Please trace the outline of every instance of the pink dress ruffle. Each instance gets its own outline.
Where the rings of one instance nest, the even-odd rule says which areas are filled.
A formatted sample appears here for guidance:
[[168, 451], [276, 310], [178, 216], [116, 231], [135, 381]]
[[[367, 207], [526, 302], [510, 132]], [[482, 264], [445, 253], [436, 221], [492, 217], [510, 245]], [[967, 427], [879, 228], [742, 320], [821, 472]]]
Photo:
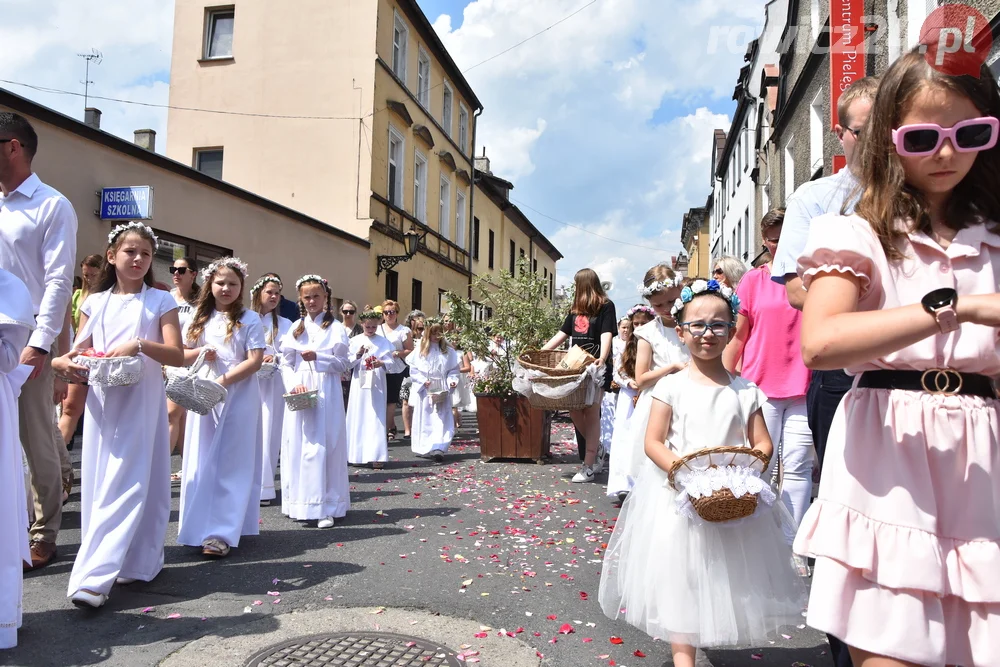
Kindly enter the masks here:
[[[842, 401], [830, 431], [819, 498], [804, 516], [793, 549], [816, 559], [807, 623], [865, 651], [923, 665], [1000, 666], [1000, 401], [969, 396], [944, 396], [925, 393], [853, 388]], [[977, 226], [961, 231], [945, 251], [921, 234], [911, 234], [903, 263], [890, 265], [865, 220], [826, 216], [814, 221], [808, 249], [799, 262], [806, 287], [815, 275], [834, 272], [859, 275], [864, 284], [858, 310], [886, 309], [919, 302], [921, 296], [938, 287], [953, 286], [962, 294], [996, 292], [1000, 263], [1000, 238]], [[878, 368], [921, 370], [941, 367], [994, 376], [1000, 374], [996, 329], [964, 323], [958, 333], [933, 336], [891, 355], [848, 370], [853, 374]]]

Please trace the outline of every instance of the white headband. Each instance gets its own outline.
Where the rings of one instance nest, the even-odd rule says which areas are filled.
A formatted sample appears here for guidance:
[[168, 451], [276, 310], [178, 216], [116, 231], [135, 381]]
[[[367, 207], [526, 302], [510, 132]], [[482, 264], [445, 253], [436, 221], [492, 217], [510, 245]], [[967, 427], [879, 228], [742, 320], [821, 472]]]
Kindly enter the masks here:
[[154, 254], [158, 249], [158, 238], [153, 232], [151, 228], [141, 222], [135, 221], [130, 222], [118, 225], [112, 229], [108, 236], [108, 241], [109, 245], [113, 244], [120, 234], [133, 230], [143, 232], [149, 235], [152, 239]]
[[203, 269], [201, 273], [201, 278], [203, 282], [207, 282], [213, 274], [219, 269], [225, 267], [238, 271], [244, 279], [248, 274], [248, 265], [237, 257], [225, 257], [216, 260]]
[[672, 280], [662, 281], [655, 281], [649, 285], [640, 284], [639, 287], [640, 292], [643, 297], [648, 297], [662, 290], [664, 290], [679, 287], [683, 285], [683, 277], [676, 275]]
[[298, 291], [303, 284], [309, 282], [317, 282], [326, 287], [327, 281], [320, 276], [315, 274], [308, 274], [303, 276], [296, 281], [296, 291]]

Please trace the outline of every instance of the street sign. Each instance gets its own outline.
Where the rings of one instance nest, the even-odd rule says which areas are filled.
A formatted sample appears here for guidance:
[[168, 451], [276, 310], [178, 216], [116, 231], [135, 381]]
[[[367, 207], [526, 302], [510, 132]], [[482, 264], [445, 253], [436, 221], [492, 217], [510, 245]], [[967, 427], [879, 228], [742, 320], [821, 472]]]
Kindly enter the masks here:
[[153, 190], [151, 186], [133, 186], [129, 187], [121, 187], [101, 188], [100, 219], [105, 220], [148, 220], [153, 218]]
[[838, 102], [841, 95], [853, 82], [866, 75], [865, 26], [863, 20], [865, 1], [861, 0], [830, 0], [830, 64], [831, 68], [830, 95], [831, 128], [841, 122], [837, 113]]

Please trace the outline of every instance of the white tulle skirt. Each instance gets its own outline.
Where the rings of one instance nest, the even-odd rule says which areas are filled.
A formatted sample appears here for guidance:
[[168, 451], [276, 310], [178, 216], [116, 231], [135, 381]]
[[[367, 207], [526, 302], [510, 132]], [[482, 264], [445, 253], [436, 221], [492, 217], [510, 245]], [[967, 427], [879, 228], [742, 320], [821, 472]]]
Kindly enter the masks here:
[[807, 588], [792, 567], [792, 551], [784, 539], [783, 526], [793, 520], [780, 502], [768, 507], [761, 503], [753, 516], [738, 521], [715, 524], [691, 520], [677, 513], [674, 502], [677, 492], [666, 484], [666, 474], [649, 460], [641, 470], [632, 493], [624, 503], [604, 557], [599, 598], [604, 613], [610, 618], [621, 618], [651, 636], [699, 647], [732, 646], [759, 646], [776, 637], [781, 627], [803, 623]]

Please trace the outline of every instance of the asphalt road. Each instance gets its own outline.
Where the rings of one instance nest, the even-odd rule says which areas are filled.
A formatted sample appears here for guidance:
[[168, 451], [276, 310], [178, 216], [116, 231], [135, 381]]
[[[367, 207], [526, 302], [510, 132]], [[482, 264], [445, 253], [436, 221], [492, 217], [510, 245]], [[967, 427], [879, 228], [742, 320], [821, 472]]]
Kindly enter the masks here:
[[[481, 633], [530, 646], [540, 654], [539, 664], [565, 666], [671, 664], [669, 647], [620, 621], [605, 618], [597, 602], [603, 543], [607, 541], [617, 510], [604, 495], [603, 484], [569, 484], [578, 467], [570, 425], [556, 422], [552, 464], [480, 462], [474, 418], [469, 416], [443, 465], [415, 458], [402, 442], [390, 447], [390, 462], [384, 471], [351, 468], [352, 510], [334, 529], [323, 530], [286, 519], [277, 505], [262, 508], [262, 535], [244, 539], [227, 560], [209, 562], [193, 549], [176, 545], [177, 486], [167, 541], [165, 569], [154, 582], [116, 588], [104, 609], [89, 612], [72, 607], [65, 596], [69, 573], [79, 542], [79, 507], [75, 493], [65, 508], [57, 562], [24, 578], [24, 623], [16, 650], [0, 652], [0, 665], [39, 667], [63, 665], [154, 666], [195, 639], [206, 637], [228, 638], [278, 632], [278, 615], [346, 607], [368, 608], [373, 629], [378, 627], [380, 608], [438, 613], [443, 629], [453, 618], [478, 622]], [[700, 664], [721, 667], [797, 666], [830, 667], [826, 638], [804, 626], [792, 627], [768, 646], [736, 650], [710, 650]], [[470, 632], [465, 644], [474, 648], [483, 639]], [[245, 657], [233, 654], [232, 665], [241, 665]], [[414, 620], [412, 634], [421, 636]]]

